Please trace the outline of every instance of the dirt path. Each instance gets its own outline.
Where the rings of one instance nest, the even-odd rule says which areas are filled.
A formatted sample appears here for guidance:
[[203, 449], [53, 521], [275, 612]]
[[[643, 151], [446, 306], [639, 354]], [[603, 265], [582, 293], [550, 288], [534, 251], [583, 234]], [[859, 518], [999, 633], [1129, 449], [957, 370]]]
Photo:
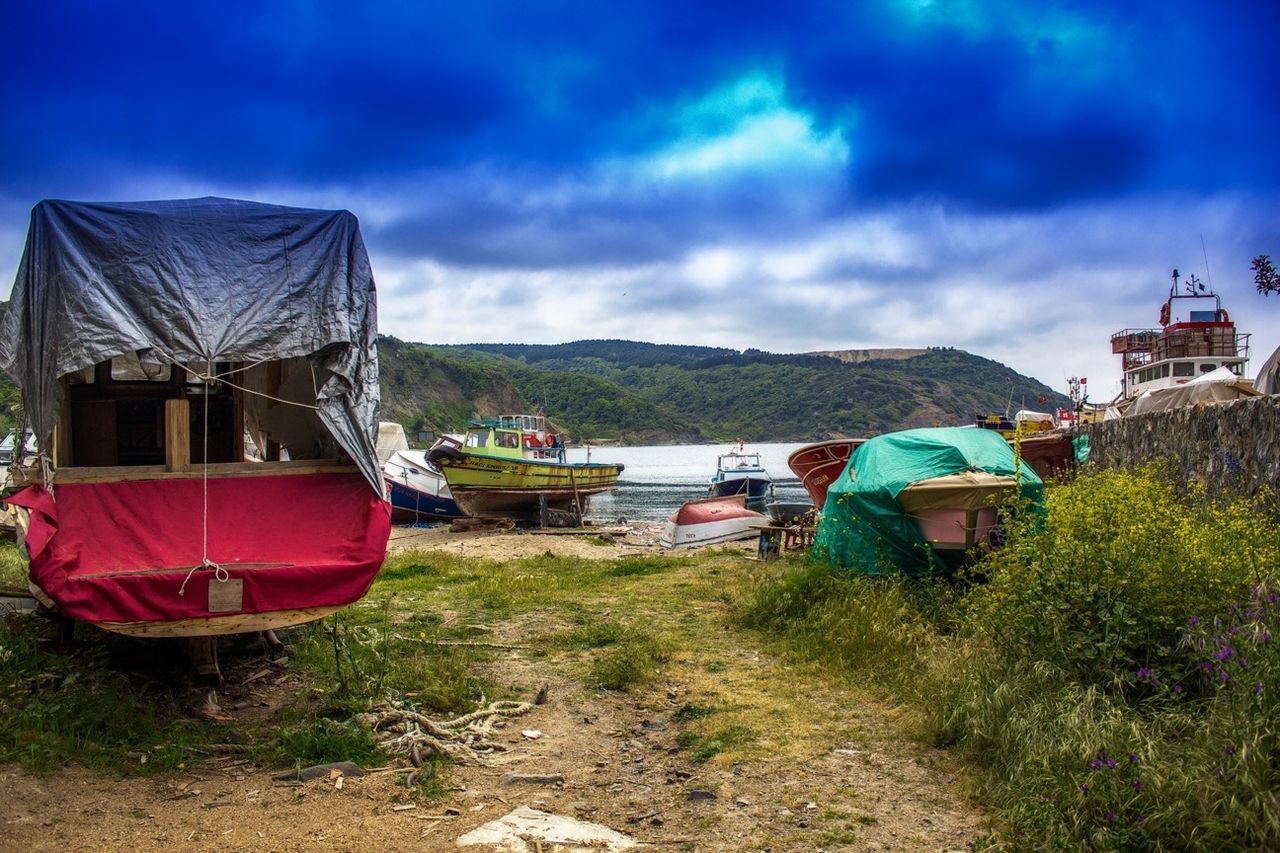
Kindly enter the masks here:
[[[651, 687], [627, 694], [589, 691], [573, 676], [576, 653], [535, 654], [525, 649], [501, 650], [485, 664], [485, 678], [517, 695], [531, 696], [546, 684], [547, 701], [498, 731], [498, 741], [509, 750], [488, 766], [455, 766], [447, 772], [448, 797], [435, 803], [409, 799], [398, 772], [288, 784], [273, 781], [269, 772], [231, 758], [160, 778], [116, 780], [73, 767], [37, 778], [10, 766], [0, 770], [6, 801], [2, 848], [37, 850], [446, 850], [463, 834], [522, 805], [601, 824], [664, 850], [960, 849], [982, 834], [983, 816], [965, 801], [950, 758], [905, 739], [890, 710], [817, 674], [791, 667], [719, 617], [722, 606], [689, 579], [676, 576], [667, 581], [686, 594], [683, 608], [664, 608], [663, 598], [610, 605], [629, 608], [688, 637]], [[401, 533], [396, 543], [418, 548], [457, 548], [495, 559], [545, 552], [602, 558], [649, 549], [644, 531], [603, 547], [582, 537], [459, 535]], [[559, 627], [560, 613], [532, 612], [493, 626], [500, 643], [531, 647]], [[695, 761], [680, 732], [694, 732], [725, 747], [704, 762]], [[561, 777], [553, 784], [510, 783], [510, 773]], [[690, 708], [705, 709], [707, 717], [692, 722], [679, 716]]]

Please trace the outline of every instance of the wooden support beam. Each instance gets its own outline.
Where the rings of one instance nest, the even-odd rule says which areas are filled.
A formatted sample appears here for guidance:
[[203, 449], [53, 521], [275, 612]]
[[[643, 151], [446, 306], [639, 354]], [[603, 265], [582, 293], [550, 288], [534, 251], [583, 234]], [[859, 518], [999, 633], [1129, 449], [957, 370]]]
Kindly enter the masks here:
[[55, 466], [68, 466], [72, 464], [72, 422], [69, 378], [64, 376], [60, 379], [61, 401], [59, 418], [54, 428], [52, 460]]
[[186, 398], [165, 400], [165, 470], [172, 472], [184, 471], [190, 468], [190, 404]]

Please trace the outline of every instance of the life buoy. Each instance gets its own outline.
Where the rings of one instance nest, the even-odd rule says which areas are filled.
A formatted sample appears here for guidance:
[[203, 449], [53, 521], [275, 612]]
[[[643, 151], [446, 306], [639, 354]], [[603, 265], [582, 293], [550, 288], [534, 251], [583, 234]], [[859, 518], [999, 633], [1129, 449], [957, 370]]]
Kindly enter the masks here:
[[1220, 309], [1221, 321], [1224, 322], [1230, 322], [1230, 319], [1228, 313], [1225, 309]]
[[1159, 320], [1162, 326], [1164, 325], [1168, 325], [1170, 317], [1170, 307], [1167, 302], [1162, 305], [1160, 313]]

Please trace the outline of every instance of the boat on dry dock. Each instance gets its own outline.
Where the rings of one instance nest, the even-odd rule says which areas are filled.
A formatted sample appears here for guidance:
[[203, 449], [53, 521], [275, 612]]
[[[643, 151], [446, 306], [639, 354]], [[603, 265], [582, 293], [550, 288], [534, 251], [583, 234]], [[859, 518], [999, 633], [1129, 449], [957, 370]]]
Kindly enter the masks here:
[[348, 212], [301, 209], [205, 197], [191, 200], [124, 203], [41, 202], [33, 209], [27, 243], [0, 334], [0, 365], [17, 381], [39, 450], [35, 464], [15, 468], [13, 490], [4, 501], [18, 510], [33, 595], [60, 614], [131, 635], [195, 637], [279, 628], [316, 619], [362, 597], [383, 561], [390, 525], [374, 438], [379, 394], [374, 281], [356, 218]]
[[792, 452], [787, 461], [788, 466], [799, 479], [811, 498], [815, 507], [820, 511], [825, 503], [828, 489], [831, 483], [835, 481], [845, 469], [853, 452], [866, 439], [833, 439], [804, 446]]
[[1241, 378], [1245, 378], [1249, 354], [1249, 334], [1240, 334], [1217, 294], [1193, 275], [1180, 285], [1180, 273], [1175, 269], [1172, 274], [1172, 285], [1159, 313], [1160, 328], [1127, 328], [1113, 334], [1111, 340], [1113, 354], [1121, 355], [1123, 370], [1122, 401], [1135, 399], [1145, 392], [1186, 385], [1196, 378], [1224, 368]]
[[693, 547], [746, 539], [758, 536], [760, 527], [767, 525], [770, 520], [764, 515], [745, 507], [745, 495], [737, 495], [702, 499], [686, 502], [669, 518], [659, 541], [665, 547]]
[[454, 501], [466, 515], [481, 517], [503, 517], [553, 526], [580, 524], [590, 497], [616, 488], [622, 463], [566, 463], [565, 446], [559, 434], [549, 430], [544, 412], [536, 415], [509, 415], [471, 421], [461, 441], [446, 436], [438, 440], [426, 457], [442, 471]]

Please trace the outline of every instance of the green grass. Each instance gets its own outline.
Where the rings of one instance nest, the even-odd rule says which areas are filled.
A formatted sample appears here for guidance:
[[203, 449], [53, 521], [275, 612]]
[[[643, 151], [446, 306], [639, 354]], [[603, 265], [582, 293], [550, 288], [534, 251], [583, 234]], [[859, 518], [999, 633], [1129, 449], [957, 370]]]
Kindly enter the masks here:
[[678, 747], [688, 751], [689, 758], [696, 763], [704, 763], [730, 748], [748, 744], [755, 740], [756, 734], [747, 726], [730, 726], [705, 734], [689, 731], [681, 732], [677, 737], [676, 743]]
[[0, 541], [0, 586], [26, 588], [28, 582], [26, 561], [21, 555], [15, 543], [8, 541]]
[[[520, 698], [478, 676], [494, 624], [530, 613], [554, 613], [574, 626], [565, 631], [556, 621], [531, 656], [577, 655], [569, 664], [588, 689], [627, 691], [650, 683], [670, 658], [673, 637], [659, 623], [645, 623], [645, 628], [602, 616], [597, 599], [607, 601], [677, 572], [688, 561], [661, 555], [592, 560], [559, 557], [551, 552], [503, 563], [443, 552], [409, 552], [389, 556], [367, 597], [335, 614], [290, 633], [290, 670], [303, 679], [294, 700], [270, 718], [233, 733], [255, 761], [284, 766], [336, 760], [381, 763], [371, 736], [351, 723], [354, 715], [387, 698], [409, 701], [424, 714], [454, 715], [475, 709], [480, 698]], [[133, 641], [90, 639], [72, 647], [58, 642], [54, 623], [31, 615], [13, 615], [0, 625], [0, 757], [43, 772], [71, 761], [133, 775], [198, 763], [210, 751], [200, 749], [229, 735], [226, 727], [191, 718], [183, 704], [185, 664], [175, 643], [176, 660], [161, 671], [135, 666], [144, 675], [131, 675], [108, 648], [144, 646]], [[25, 584], [26, 566], [12, 543], [0, 543], [0, 583]], [[667, 598], [680, 601], [683, 590]]]
[[14, 761], [31, 770], [47, 771], [71, 761], [132, 776], [170, 770], [192, 760], [192, 748], [220, 740], [226, 734], [208, 723], [189, 718], [170, 693], [145, 676], [130, 675], [102, 644], [75, 648], [54, 641], [54, 625], [33, 615], [9, 614], [0, 627], [0, 760]]

